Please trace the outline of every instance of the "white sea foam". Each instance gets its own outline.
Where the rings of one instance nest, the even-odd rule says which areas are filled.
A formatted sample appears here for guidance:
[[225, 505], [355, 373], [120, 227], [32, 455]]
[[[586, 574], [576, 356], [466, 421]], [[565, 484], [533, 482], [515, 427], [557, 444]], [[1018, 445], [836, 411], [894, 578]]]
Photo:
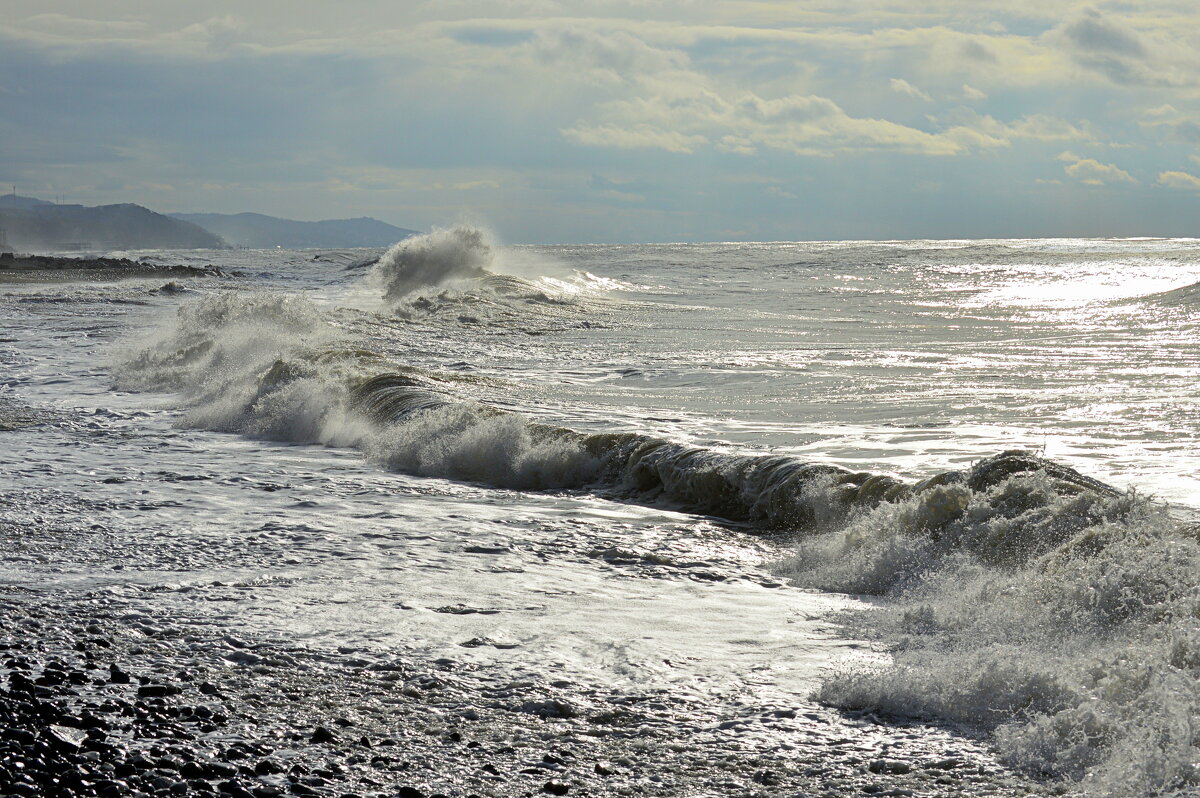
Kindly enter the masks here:
[[1200, 705], [1200, 601], [1196, 588], [1200, 551], [1195, 536], [1160, 506], [1131, 494], [1112, 495], [1057, 490], [1047, 474], [1016, 474], [984, 491], [952, 484], [859, 515], [843, 529], [800, 542], [797, 555], [780, 567], [800, 585], [891, 596], [895, 602], [849, 620], [850, 626], [893, 643], [895, 659], [890, 666], [844, 673], [826, 683], [818, 697], [836, 705], [951, 720], [994, 730], [1000, 751], [1008, 761], [1033, 773], [1082, 784], [1089, 795], [1122, 796], [1153, 795], [1196, 786], [1200, 751], [1193, 727]]

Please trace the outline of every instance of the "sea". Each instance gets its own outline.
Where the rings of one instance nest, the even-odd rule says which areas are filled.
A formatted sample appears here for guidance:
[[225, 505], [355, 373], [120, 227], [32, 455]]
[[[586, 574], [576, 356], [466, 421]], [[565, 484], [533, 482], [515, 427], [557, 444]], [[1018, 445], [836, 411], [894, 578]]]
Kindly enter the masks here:
[[[505, 247], [484, 229], [459, 225], [402, 241], [387, 250], [253, 250], [113, 252], [151, 264], [217, 266], [226, 276], [0, 284], [0, 524], [9, 540], [0, 559], [0, 582], [8, 592], [146, 591], [236, 635], [276, 634], [305, 645], [465, 659], [477, 667], [620, 689], [649, 686], [708, 704], [817, 705], [918, 721], [983, 738], [1000, 762], [1062, 792], [1119, 796], [1188, 794], [1200, 788], [1200, 247], [1198, 239], [925, 240]], [[59, 549], [21, 546], [16, 530], [33, 523], [77, 532]]]

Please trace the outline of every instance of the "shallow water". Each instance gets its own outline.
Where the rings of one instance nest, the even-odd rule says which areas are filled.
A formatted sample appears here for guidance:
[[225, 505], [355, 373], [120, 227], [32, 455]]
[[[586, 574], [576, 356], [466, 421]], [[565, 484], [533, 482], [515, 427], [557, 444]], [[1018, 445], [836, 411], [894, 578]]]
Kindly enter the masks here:
[[[766, 705], [803, 701], [812, 691], [830, 704], [947, 720], [994, 735], [1000, 756], [1036, 775], [1112, 794], [1160, 794], [1192, 785], [1194, 744], [1184, 732], [1196, 708], [1196, 541], [1183, 523], [1196, 511], [1200, 409], [1195, 398], [1200, 244], [1193, 241], [878, 242], [495, 248], [479, 231], [451, 230], [381, 252], [133, 253], [168, 263], [215, 264], [242, 276], [191, 281], [183, 292], [160, 292], [161, 282], [2, 286], [6, 491], [0, 521], [14, 543], [0, 566], [5, 584], [43, 590], [140, 592], [239, 634], [282, 634], [311, 645], [396, 648], [603, 686], [655, 685], [704, 702], [737, 696]], [[1072, 492], [1039, 471], [974, 485], [957, 479], [913, 491], [920, 481], [1020, 447], [1118, 488], [1117, 495]]]

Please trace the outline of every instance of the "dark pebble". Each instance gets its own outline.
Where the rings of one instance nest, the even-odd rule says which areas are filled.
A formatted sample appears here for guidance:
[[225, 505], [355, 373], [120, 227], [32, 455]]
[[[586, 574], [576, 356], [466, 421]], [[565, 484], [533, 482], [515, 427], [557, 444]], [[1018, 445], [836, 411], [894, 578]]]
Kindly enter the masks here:
[[398, 789], [394, 795], [394, 798], [425, 798], [425, 794], [419, 789], [409, 786], [403, 786]]
[[565, 783], [554, 781], [547, 781], [542, 787], [542, 792], [559, 796], [568, 794], [570, 787]]
[[879, 774], [897, 775], [910, 773], [912, 770], [912, 766], [904, 762], [883, 759], [870, 762], [867, 769], [872, 773]]
[[228, 793], [233, 798], [254, 798], [253, 793], [245, 789], [240, 783], [230, 780], [221, 782], [218, 786], [222, 792]]
[[185, 762], [180, 769], [180, 774], [185, 778], [191, 780], [203, 778], [206, 772], [205, 767], [195, 762]]
[[228, 763], [220, 762], [210, 762], [204, 767], [205, 774], [208, 778], [215, 779], [230, 779], [236, 776], [239, 772], [237, 766]]
[[327, 727], [319, 726], [314, 731], [310, 738], [310, 742], [319, 744], [332, 742], [336, 740], [336, 736]]
[[138, 697], [165, 697], [179, 694], [182, 690], [178, 687], [173, 685], [155, 684], [147, 684], [139, 687], [138, 692]]

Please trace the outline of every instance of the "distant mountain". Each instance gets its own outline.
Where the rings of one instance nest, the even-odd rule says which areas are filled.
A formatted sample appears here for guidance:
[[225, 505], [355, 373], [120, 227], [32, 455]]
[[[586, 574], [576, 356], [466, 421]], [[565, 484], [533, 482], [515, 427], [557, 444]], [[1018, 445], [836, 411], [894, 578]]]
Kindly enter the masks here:
[[39, 252], [73, 250], [149, 249], [227, 248], [228, 244], [219, 237], [191, 223], [159, 214], [135, 204], [120, 204], [91, 207], [79, 205], [60, 205], [31, 198], [8, 195], [0, 198], [0, 229], [4, 232], [5, 248], [23, 252]]
[[0, 196], [0, 210], [11, 209], [21, 209], [34, 208], [40, 206], [51, 205], [55, 203], [35, 198], [20, 196], [14, 193]]
[[369, 217], [349, 219], [306, 222], [283, 219], [255, 213], [223, 214], [201, 213], [177, 213], [170, 216], [200, 226], [235, 246], [253, 248], [328, 248], [385, 247], [410, 236], [418, 234], [418, 231], [400, 228]]

